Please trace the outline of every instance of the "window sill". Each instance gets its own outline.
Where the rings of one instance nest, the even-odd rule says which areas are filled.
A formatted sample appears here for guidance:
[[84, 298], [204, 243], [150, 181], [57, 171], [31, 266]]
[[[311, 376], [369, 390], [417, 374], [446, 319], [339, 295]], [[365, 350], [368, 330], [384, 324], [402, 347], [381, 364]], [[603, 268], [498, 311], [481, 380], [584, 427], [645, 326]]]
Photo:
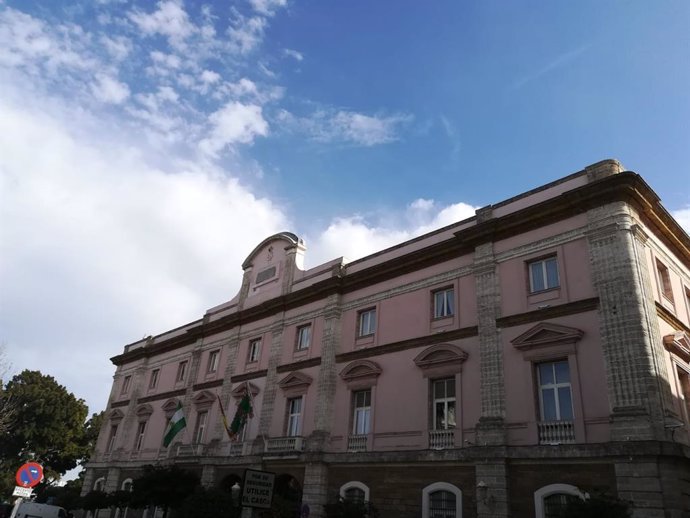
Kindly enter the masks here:
[[362, 347], [364, 346], [373, 344], [375, 340], [375, 333], [371, 333], [373, 334], [364, 335], [356, 337], [355, 342], [355, 347]]
[[561, 286], [545, 290], [542, 290], [537, 292], [529, 293], [527, 297], [528, 304], [531, 305], [540, 304], [546, 301], [549, 301], [557, 299], [561, 297]]

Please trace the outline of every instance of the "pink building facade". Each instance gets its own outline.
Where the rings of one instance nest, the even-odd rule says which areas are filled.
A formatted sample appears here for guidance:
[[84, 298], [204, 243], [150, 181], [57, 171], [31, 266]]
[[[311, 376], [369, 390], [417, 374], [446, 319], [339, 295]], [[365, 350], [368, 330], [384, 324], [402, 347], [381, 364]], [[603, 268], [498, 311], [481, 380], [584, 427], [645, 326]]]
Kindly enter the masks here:
[[[353, 262], [337, 259], [305, 271], [301, 265], [306, 246], [288, 231], [265, 239], [246, 258], [241, 290], [231, 301], [209, 309], [199, 320], [131, 344], [112, 360], [117, 370], [96, 451], [87, 468], [84, 490], [126, 488], [146, 464], [175, 464], [197, 472], [204, 485], [229, 488], [248, 468], [272, 471], [311, 517], [323, 516], [323, 506], [340, 496], [372, 501], [385, 518], [551, 517], [565, 500], [603, 491], [634, 503], [634, 517], [687, 517], [690, 499], [690, 241], [640, 176], [607, 159], [559, 180], [478, 211], [476, 216]], [[254, 414], [237, 442], [230, 442], [223, 428], [218, 397], [230, 419], [246, 390], [252, 393]], [[167, 449], [162, 444], [165, 426], [180, 403], [188, 426]]]

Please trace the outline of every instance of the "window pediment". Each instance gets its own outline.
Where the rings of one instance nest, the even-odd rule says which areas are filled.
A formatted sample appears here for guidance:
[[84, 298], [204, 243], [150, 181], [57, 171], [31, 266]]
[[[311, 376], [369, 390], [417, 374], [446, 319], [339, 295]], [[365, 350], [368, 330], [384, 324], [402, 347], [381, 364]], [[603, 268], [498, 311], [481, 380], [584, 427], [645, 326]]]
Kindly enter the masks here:
[[178, 405], [181, 402], [177, 398], [173, 398], [166, 401], [162, 407], [163, 410], [167, 418], [169, 418], [174, 414], [177, 409]]
[[193, 404], [197, 407], [206, 407], [211, 405], [216, 400], [215, 396], [211, 392], [204, 390], [199, 393], [192, 398]]
[[258, 386], [250, 382], [242, 383], [236, 386], [231, 392], [232, 397], [238, 399], [243, 398], [246, 393], [248, 389], [252, 397], [255, 397], [259, 394], [260, 390]]
[[414, 358], [414, 362], [420, 369], [425, 370], [433, 369], [439, 367], [457, 366], [459, 371], [463, 362], [469, 357], [468, 353], [456, 345], [448, 344], [437, 344], [424, 350]]
[[675, 354], [680, 357], [686, 362], [690, 362], [690, 336], [687, 332], [681, 331], [677, 331], [677, 332], [666, 335], [663, 338], [664, 347], [670, 352]]
[[372, 387], [377, 384], [378, 377], [382, 372], [382, 368], [375, 362], [368, 360], [355, 360], [347, 365], [340, 373], [340, 376], [346, 384], [350, 390], [358, 390]]
[[579, 341], [585, 333], [579, 329], [555, 324], [542, 322], [510, 341], [517, 350], [527, 350], [544, 346], [563, 344], [573, 344]]
[[284, 390], [300, 390], [300, 389], [305, 391], [314, 379], [310, 376], [301, 372], [292, 372], [282, 379], [278, 384], [279, 387]]
[[119, 409], [115, 409], [110, 412], [108, 419], [111, 421], [121, 421], [124, 417], [124, 413]]
[[153, 412], [154, 411], [153, 407], [149, 404], [145, 404], [139, 406], [136, 411], [136, 414], [138, 417], [145, 418], [149, 417]]

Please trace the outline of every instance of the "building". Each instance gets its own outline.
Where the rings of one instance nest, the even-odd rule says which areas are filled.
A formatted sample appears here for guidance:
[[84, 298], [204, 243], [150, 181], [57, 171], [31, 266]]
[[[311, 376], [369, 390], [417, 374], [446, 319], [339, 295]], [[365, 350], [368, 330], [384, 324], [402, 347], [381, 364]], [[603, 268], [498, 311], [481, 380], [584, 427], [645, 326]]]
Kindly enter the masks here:
[[[313, 517], [322, 516], [323, 504], [342, 496], [373, 501], [384, 517], [549, 517], [564, 500], [602, 490], [633, 503], [635, 518], [687, 517], [690, 501], [690, 240], [641, 177], [608, 159], [556, 181], [476, 212], [476, 216], [345, 265], [341, 258], [303, 271], [304, 242], [288, 231], [266, 238], [246, 257], [241, 291], [230, 301], [208, 310], [200, 320], [126, 346], [112, 361], [117, 366], [104, 425], [86, 474], [85, 489], [100, 488], [110, 491], [127, 487], [145, 463], [174, 463], [197, 472], [206, 486], [230, 486], [249, 468], [275, 472], [279, 494], [292, 494]], [[229, 442], [221, 422], [218, 396], [230, 417], [247, 389], [253, 395], [254, 413], [239, 442]], [[168, 449], [161, 446], [165, 425], [180, 402], [189, 426]]]

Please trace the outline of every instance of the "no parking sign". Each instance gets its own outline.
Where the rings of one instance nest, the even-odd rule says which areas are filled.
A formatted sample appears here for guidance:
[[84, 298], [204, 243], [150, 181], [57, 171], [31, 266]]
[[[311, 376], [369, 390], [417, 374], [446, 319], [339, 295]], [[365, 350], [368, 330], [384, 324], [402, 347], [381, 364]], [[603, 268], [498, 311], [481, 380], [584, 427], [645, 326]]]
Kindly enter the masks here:
[[20, 467], [16, 474], [16, 481], [18, 486], [29, 488], [33, 487], [40, 483], [43, 478], [43, 469], [41, 465], [35, 462], [28, 462]]

